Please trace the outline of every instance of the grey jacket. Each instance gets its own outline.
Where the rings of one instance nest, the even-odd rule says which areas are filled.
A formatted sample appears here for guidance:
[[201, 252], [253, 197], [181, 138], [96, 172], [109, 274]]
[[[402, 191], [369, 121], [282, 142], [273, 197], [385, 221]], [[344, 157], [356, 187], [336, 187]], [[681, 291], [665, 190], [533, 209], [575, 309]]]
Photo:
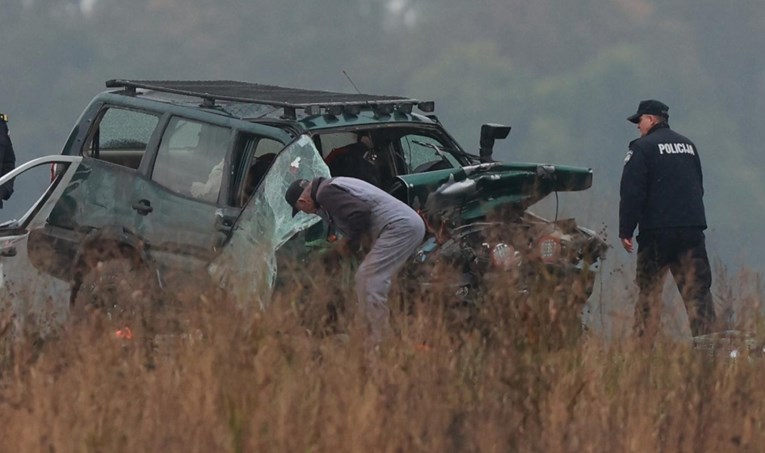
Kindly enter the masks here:
[[422, 222], [421, 218], [411, 207], [375, 186], [359, 179], [348, 177], [336, 177], [331, 179], [317, 178], [313, 180], [311, 193], [319, 214], [327, 223], [345, 236], [352, 247], [357, 247], [364, 236], [368, 235], [373, 240], [377, 238], [385, 227], [394, 222]]

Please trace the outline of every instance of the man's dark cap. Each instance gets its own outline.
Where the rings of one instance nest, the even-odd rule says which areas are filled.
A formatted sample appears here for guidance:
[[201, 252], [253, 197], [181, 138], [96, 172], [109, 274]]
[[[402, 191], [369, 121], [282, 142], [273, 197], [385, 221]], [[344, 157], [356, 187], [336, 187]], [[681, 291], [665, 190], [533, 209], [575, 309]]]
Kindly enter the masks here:
[[644, 100], [640, 102], [636, 113], [628, 117], [627, 120], [635, 124], [639, 123], [640, 117], [645, 114], [660, 116], [666, 119], [669, 117], [668, 113], [669, 107], [660, 101], [651, 99], [652, 100]]
[[300, 210], [295, 206], [298, 200], [305, 188], [309, 185], [309, 181], [304, 179], [298, 179], [290, 184], [285, 194], [285, 199], [290, 206], [292, 206], [292, 216], [294, 217]]

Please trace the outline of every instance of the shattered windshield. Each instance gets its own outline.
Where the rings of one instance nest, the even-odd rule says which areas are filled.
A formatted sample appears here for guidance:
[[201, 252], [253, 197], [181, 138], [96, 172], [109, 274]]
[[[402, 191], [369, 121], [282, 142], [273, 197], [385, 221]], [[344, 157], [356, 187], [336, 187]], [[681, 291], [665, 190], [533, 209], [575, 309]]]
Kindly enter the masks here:
[[319, 217], [300, 213], [293, 218], [292, 209], [284, 199], [284, 195], [289, 185], [297, 179], [310, 179], [321, 176], [329, 178], [330, 172], [310, 137], [303, 135], [286, 147], [276, 158], [264, 179], [245, 207], [235, 226], [230, 240], [209, 268], [210, 273], [221, 287], [226, 287], [242, 307], [248, 309], [266, 306], [276, 275], [276, 250], [297, 233], [320, 221]]

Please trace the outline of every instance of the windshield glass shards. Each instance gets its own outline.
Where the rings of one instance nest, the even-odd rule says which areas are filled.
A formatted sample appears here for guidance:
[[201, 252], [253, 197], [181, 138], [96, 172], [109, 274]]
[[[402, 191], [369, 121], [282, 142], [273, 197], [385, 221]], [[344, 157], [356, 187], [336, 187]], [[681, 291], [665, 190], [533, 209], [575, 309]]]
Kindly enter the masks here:
[[262, 308], [267, 305], [276, 276], [276, 251], [292, 236], [320, 221], [320, 217], [299, 213], [293, 218], [292, 208], [285, 200], [284, 195], [289, 185], [296, 180], [330, 176], [329, 170], [309, 136], [303, 135], [286, 147], [276, 158], [264, 180], [245, 207], [235, 226], [230, 239], [220, 254], [211, 264], [208, 270], [217, 283], [228, 290], [242, 308], [249, 309], [255, 308], [255, 302]]

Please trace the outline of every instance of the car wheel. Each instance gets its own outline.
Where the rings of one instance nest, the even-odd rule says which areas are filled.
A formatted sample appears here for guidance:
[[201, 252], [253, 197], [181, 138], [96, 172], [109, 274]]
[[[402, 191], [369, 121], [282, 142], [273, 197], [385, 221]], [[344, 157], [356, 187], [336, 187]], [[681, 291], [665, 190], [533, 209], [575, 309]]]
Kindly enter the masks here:
[[148, 269], [130, 258], [113, 258], [98, 263], [85, 273], [80, 286], [74, 298], [71, 313], [75, 322], [96, 318], [111, 328], [116, 328], [118, 332], [127, 327], [130, 336], [135, 332], [145, 330], [157, 293], [156, 279]]

